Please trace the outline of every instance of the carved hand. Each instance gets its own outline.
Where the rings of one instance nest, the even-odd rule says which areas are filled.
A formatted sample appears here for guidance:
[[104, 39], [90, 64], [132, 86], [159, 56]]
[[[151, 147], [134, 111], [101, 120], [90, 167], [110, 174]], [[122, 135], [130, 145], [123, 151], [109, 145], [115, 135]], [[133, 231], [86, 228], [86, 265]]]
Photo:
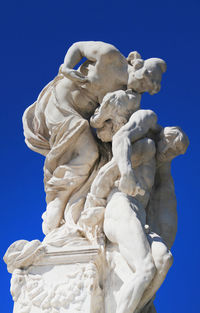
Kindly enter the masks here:
[[63, 68], [65, 67], [62, 65], [61, 64], [60, 71], [63, 75], [71, 80], [76, 82], [83, 83], [88, 82], [88, 78], [78, 71], [76, 70]]

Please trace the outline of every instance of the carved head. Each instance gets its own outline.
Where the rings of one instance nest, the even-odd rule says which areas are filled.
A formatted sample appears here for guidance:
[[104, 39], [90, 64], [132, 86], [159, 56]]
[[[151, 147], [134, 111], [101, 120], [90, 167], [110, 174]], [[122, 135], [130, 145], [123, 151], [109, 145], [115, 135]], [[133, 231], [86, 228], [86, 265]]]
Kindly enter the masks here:
[[152, 95], [159, 92], [160, 91], [162, 76], [163, 74], [166, 70], [166, 64], [164, 60], [157, 58], [152, 58], [145, 60], [143, 60], [138, 52], [135, 51], [130, 53], [127, 59], [129, 64], [129, 71], [128, 88], [129, 88], [139, 93], [149, 92]]
[[97, 108], [93, 116], [91, 117], [90, 122], [91, 126], [97, 129], [97, 136], [104, 142], [108, 142], [112, 141], [113, 135], [125, 124], [126, 124], [132, 114], [140, 108], [140, 104], [141, 96], [137, 93], [135, 93], [130, 90], [125, 91], [121, 90], [116, 91], [108, 93], [104, 98], [99, 108]]
[[157, 148], [157, 159], [160, 161], [164, 162], [168, 162], [170, 161], [177, 156], [185, 153], [189, 144], [189, 140], [187, 136], [180, 127], [166, 127], [161, 131], [160, 136], [160, 140], [158, 141]]

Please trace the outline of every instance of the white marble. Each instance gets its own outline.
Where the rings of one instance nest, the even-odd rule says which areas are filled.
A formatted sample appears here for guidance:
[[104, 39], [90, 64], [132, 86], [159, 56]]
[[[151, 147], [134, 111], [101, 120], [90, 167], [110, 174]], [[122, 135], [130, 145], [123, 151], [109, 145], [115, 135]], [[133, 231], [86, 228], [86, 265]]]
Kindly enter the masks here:
[[[120, 271], [125, 273], [127, 267], [127, 274], [117, 295], [116, 313], [136, 312], [150, 301], [163, 282], [168, 271], [172, 264], [173, 259], [169, 248], [175, 236], [177, 226], [176, 213], [176, 201], [173, 182], [170, 170], [170, 165], [173, 158], [186, 152], [188, 144], [188, 138], [179, 127], [167, 127], [163, 129], [157, 124], [157, 116], [152, 110], [138, 110], [129, 117], [124, 114], [124, 106], [121, 110], [119, 92], [113, 92], [109, 97], [111, 106], [116, 108], [111, 111], [109, 107], [109, 101], [102, 104], [103, 110], [99, 109], [91, 119], [91, 125], [97, 128], [97, 135], [102, 140], [108, 140], [113, 134], [104, 124], [108, 123], [105, 118], [100, 125], [101, 115], [109, 117], [109, 127], [115, 132], [113, 139], [113, 159], [101, 168], [91, 187], [91, 192], [88, 196], [89, 201], [86, 201], [86, 212], [81, 212], [85, 221], [85, 213], [94, 209], [94, 203], [90, 204], [90, 198], [101, 198], [108, 199], [104, 214], [103, 231], [110, 242], [116, 245], [125, 261], [121, 266], [119, 261], [117, 267], [123, 266]], [[122, 116], [128, 119], [121, 124], [115, 117], [117, 115], [118, 119]], [[151, 130], [151, 137], [147, 136]], [[86, 234], [91, 231], [86, 229]], [[89, 216], [91, 220], [91, 211]]]
[[12, 275], [11, 284], [11, 293], [15, 302], [14, 308], [13, 312], [30, 313], [38, 313], [42, 312], [46, 313], [71, 312], [79, 312], [104, 313], [104, 306], [103, 291], [99, 285], [100, 279], [97, 266], [100, 258], [98, 247], [94, 247], [77, 249], [62, 249], [62, 253], [54, 248], [46, 246], [45, 251], [41, 258], [34, 261], [30, 266], [14, 270]]
[[[8, 270], [12, 273], [11, 290], [15, 304], [14, 313], [66, 313], [70, 312], [113, 313], [156, 313], [153, 301], [156, 293], [163, 282], [173, 262], [173, 257], [170, 251], [176, 236], [177, 225], [176, 199], [173, 179], [171, 175], [171, 163], [174, 158], [186, 152], [189, 142], [187, 136], [180, 127], [163, 127], [159, 125], [157, 116], [154, 111], [141, 109], [140, 105], [142, 94], [147, 91], [151, 96], [159, 92], [163, 73], [166, 71], [166, 63], [160, 57], [143, 60], [137, 51], [131, 51], [126, 59], [113, 45], [102, 42], [87, 41], [74, 43], [68, 50], [57, 76], [42, 90], [35, 103], [28, 107], [23, 116], [24, 135], [27, 146], [34, 151], [45, 156], [44, 171], [44, 179], [47, 207], [42, 216], [43, 220], [42, 228], [45, 235], [43, 242], [21, 240], [14, 243], [9, 247], [4, 257]], [[84, 57], [87, 59], [77, 70], [73, 69]]]

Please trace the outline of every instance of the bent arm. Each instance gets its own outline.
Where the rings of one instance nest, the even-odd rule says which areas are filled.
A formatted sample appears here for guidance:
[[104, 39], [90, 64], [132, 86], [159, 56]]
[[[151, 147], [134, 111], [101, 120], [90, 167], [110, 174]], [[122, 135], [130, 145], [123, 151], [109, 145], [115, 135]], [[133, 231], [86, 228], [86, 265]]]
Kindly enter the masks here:
[[112, 143], [113, 156], [119, 168], [121, 176], [126, 175], [132, 172], [131, 156], [132, 152], [132, 143], [146, 136], [150, 130], [155, 131], [157, 130], [157, 115], [153, 111], [149, 110], [139, 110], [132, 115], [128, 123], [125, 125], [114, 135]]
[[64, 68], [69, 69], [73, 69], [77, 63], [79, 63], [83, 57], [85, 57], [90, 60], [93, 61], [97, 60], [96, 59], [96, 56], [94, 52], [95, 44], [95, 42], [90, 42], [79, 42], [75, 43], [70, 47], [65, 56], [64, 63]]
[[107, 53], [112, 50], [117, 50], [114, 46], [102, 42], [88, 41], [85, 41], [81, 42], [77, 42], [72, 45], [67, 52], [65, 56], [64, 63], [61, 70], [62, 74], [71, 80], [76, 81], [81, 81], [83, 82], [87, 80], [85, 76], [81, 73], [78, 71], [72, 69], [80, 62], [83, 57], [85, 57], [89, 60], [94, 62], [98, 61], [101, 56]]

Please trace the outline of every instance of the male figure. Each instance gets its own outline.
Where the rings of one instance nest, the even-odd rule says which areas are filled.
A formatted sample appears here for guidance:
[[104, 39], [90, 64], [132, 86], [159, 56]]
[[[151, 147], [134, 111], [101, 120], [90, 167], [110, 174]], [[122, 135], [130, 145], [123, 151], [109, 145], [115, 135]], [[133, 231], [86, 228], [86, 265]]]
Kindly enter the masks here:
[[189, 143], [188, 137], [184, 133], [179, 127], [165, 127], [161, 132], [158, 137], [158, 142], [157, 165], [155, 179], [155, 183], [152, 190], [151, 195], [150, 201], [147, 208], [147, 224], [150, 225], [151, 230], [161, 236], [164, 241], [169, 249], [171, 249], [175, 239], [177, 228], [177, 221], [176, 198], [174, 188], [174, 184], [173, 179], [171, 175], [171, 161], [177, 156], [185, 153]]
[[[160, 237], [153, 233], [151, 233], [147, 236], [145, 232], [146, 216], [145, 209], [149, 200], [150, 193], [153, 185], [156, 167], [155, 152], [155, 146], [153, 140], [145, 138], [139, 139], [147, 135], [149, 130], [158, 131], [156, 114], [149, 110], [139, 110], [131, 116], [129, 122], [119, 130], [113, 138], [113, 160], [102, 168], [93, 183], [91, 188], [91, 192], [86, 203], [86, 211], [89, 215], [89, 222], [91, 221], [90, 208], [90, 203], [95, 204], [98, 206], [102, 198], [106, 199], [110, 190], [113, 189], [108, 198], [105, 214], [104, 225], [104, 231], [108, 239], [112, 242], [118, 245], [120, 252], [133, 272], [133, 276], [126, 280], [120, 291], [117, 309], [117, 313], [129, 312], [133, 312], [142, 307], [148, 302], [158, 289], [163, 281], [172, 263], [172, 256]], [[100, 108], [91, 119], [91, 124], [97, 127], [97, 134], [100, 139], [104, 141], [112, 140], [113, 132], [109, 133], [111, 129], [116, 131], [121, 127], [119, 120], [123, 118], [127, 118], [120, 106], [120, 99], [114, 101], [111, 93], [109, 105], [107, 104], [108, 100], [103, 102]], [[119, 171], [121, 175], [119, 186], [119, 190], [113, 188], [114, 181], [120, 176]], [[99, 129], [102, 112], [106, 118]], [[84, 212], [83, 218], [79, 223], [84, 225]], [[127, 195], [134, 195], [139, 192], [141, 194], [133, 197]], [[145, 195], [141, 193], [141, 190], [145, 191]], [[117, 116], [118, 122], [115, 121], [115, 116]], [[140, 183], [137, 187], [137, 179]], [[107, 106], [109, 109], [106, 115]], [[160, 141], [164, 140], [164, 136]], [[184, 150], [186, 148], [183, 143]]]

